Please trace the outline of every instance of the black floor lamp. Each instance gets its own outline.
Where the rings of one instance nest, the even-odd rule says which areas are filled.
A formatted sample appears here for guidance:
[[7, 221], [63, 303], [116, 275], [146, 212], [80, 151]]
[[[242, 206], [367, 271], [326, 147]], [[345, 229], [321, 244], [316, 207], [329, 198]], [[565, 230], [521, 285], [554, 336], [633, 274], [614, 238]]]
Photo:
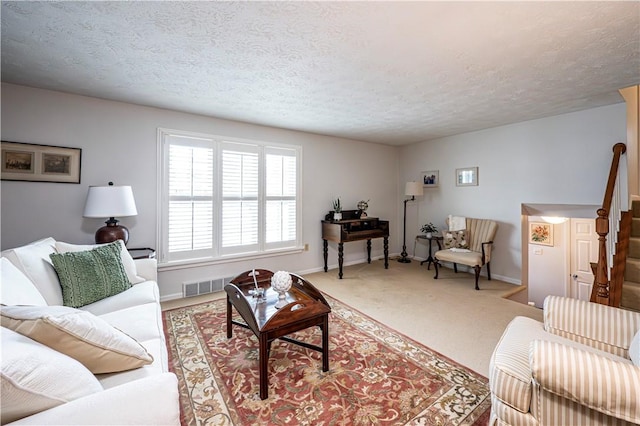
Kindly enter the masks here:
[[398, 262], [403, 263], [409, 263], [412, 261], [407, 257], [406, 244], [406, 217], [407, 201], [415, 201], [415, 196], [423, 196], [423, 187], [421, 182], [407, 182], [405, 186], [405, 196], [410, 196], [411, 198], [404, 200], [404, 210], [403, 233], [403, 249], [401, 253], [401, 256], [398, 260]]

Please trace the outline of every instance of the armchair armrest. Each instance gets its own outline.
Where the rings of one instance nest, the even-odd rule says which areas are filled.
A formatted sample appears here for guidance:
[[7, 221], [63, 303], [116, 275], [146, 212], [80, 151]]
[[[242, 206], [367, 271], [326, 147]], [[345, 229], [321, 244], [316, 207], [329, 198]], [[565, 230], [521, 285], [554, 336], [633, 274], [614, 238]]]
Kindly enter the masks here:
[[148, 280], [157, 282], [157, 259], [148, 259], [136, 259], [134, 260], [137, 270], [137, 275]]
[[180, 425], [180, 410], [177, 377], [172, 373], [165, 373], [134, 381], [83, 397], [19, 420], [10, 424], [51, 425], [59, 424], [64, 425]]
[[600, 355], [550, 341], [536, 340], [530, 344], [529, 360], [533, 378], [544, 390], [610, 416], [640, 425], [640, 367], [613, 360]]
[[546, 331], [628, 359], [629, 357], [628, 350], [634, 335], [640, 328], [640, 313], [625, 310], [594, 303], [556, 296], [548, 296], [544, 302], [544, 327]]
[[[483, 265], [490, 261], [491, 249], [493, 242], [494, 241], [486, 241], [488, 242], [483, 242], [481, 243], [482, 255], [482, 263]], [[485, 249], [485, 245], [487, 245], [488, 246], [486, 250]]]

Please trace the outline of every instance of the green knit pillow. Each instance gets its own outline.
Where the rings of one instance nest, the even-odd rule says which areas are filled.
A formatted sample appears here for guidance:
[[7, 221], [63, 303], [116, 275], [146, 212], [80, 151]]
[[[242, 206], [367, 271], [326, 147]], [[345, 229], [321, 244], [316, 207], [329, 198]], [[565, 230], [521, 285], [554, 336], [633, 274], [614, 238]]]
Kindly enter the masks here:
[[76, 308], [89, 304], [124, 291], [130, 288], [131, 284], [128, 279], [121, 258], [121, 246], [117, 242], [86, 251], [49, 254], [61, 284], [64, 305]]

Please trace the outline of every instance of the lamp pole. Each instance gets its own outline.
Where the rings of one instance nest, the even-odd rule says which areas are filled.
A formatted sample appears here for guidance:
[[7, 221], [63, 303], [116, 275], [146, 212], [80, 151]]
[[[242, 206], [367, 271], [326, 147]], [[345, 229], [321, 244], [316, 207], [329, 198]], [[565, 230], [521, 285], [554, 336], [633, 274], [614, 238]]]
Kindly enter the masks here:
[[398, 262], [403, 263], [411, 263], [411, 259], [408, 258], [408, 254], [406, 250], [406, 216], [407, 202], [409, 201], [413, 201], [415, 200], [415, 196], [411, 195], [411, 199], [405, 199], [404, 202], [404, 207], [403, 230], [403, 249], [401, 253], [401, 257], [398, 260]]
[[401, 253], [401, 256], [398, 260], [398, 262], [403, 263], [411, 263], [411, 261], [408, 257], [406, 246], [406, 240], [407, 202], [415, 200], [415, 196], [419, 196], [423, 195], [423, 190], [422, 183], [414, 182], [407, 182], [405, 186], [405, 197], [408, 196], [412, 198], [405, 198], [404, 203], [403, 238], [403, 249]]

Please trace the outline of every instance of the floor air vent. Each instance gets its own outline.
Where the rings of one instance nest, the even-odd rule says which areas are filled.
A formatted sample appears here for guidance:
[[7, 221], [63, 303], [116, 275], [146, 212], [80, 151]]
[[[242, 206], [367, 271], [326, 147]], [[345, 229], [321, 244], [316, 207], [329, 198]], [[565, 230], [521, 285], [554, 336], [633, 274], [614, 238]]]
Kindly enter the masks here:
[[223, 287], [230, 279], [226, 278], [220, 278], [216, 279], [208, 280], [188, 283], [183, 283], [183, 297], [191, 297], [214, 292], [221, 291]]

